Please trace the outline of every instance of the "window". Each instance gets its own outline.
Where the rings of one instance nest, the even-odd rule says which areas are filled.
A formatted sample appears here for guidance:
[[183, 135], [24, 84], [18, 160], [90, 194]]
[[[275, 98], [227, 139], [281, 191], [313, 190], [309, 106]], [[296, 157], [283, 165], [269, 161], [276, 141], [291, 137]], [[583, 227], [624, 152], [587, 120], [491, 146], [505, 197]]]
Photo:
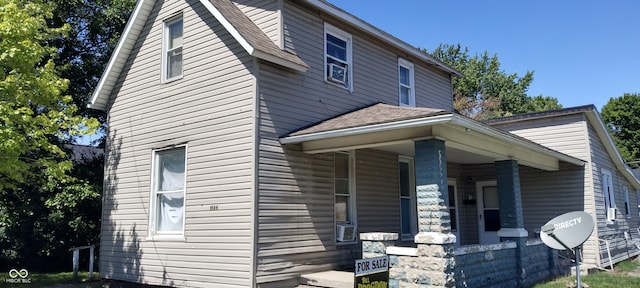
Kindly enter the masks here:
[[336, 228], [336, 240], [340, 242], [350, 242], [355, 241], [355, 223], [354, 218], [355, 212], [353, 208], [353, 196], [351, 192], [351, 188], [353, 183], [353, 170], [351, 157], [351, 153], [341, 152], [334, 153], [334, 192], [335, 200], [334, 204]]
[[624, 186], [623, 188], [625, 201], [624, 203], [625, 207], [625, 216], [628, 218], [632, 217], [631, 216], [630, 204], [629, 197], [628, 187]]
[[614, 195], [612, 175], [610, 171], [602, 169], [602, 187], [605, 206], [605, 213], [607, 221], [611, 222], [616, 219], [616, 208]]
[[451, 231], [455, 233], [456, 232], [458, 231], [457, 210], [457, 192], [455, 179], [449, 179], [448, 182], [448, 202], [451, 225]]
[[404, 59], [398, 59], [399, 83], [399, 102], [400, 106], [410, 106], [415, 107], [415, 91], [414, 76], [414, 64]]
[[175, 235], [182, 235], [184, 230], [184, 215], [186, 171], [186, 147], [179, 147], [173, 149], [154, 151], [153, 155], [153, 171], [150, 219], [150, 236]]
[[352, 46], [351, 48], [352, 39], [351, 35], [335, 27], [325, 23], [325, 79], [327, 82], [335, 84], [351, 91], [352, 89], [352, 76], [353, 72], [352, 65]]
[[407, 240], [411, 239], [415, 234], [417, 230], [417, 224], [416, 205], [413, 167], [413, 162], [411, 158], [402, 156], [399, 159], [399, 183], [401, 226], [401, 235], [402, 239]]
[[164, 23], [163, 60], [163, 81], [169, 81], [181, 78], [183, 74], [183, 23], [182, 14], [169, 20]]

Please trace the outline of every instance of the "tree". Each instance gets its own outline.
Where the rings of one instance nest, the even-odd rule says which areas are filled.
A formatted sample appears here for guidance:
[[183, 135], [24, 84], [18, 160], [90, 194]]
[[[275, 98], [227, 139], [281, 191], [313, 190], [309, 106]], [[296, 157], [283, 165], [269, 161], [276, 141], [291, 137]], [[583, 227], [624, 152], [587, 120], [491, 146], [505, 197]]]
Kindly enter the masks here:
[[70, 262], [69, 247], [98, 243], [100, 227], [100, 197], [102, 190], [103, 156], [71, 161], [69, 147], [77, 135], [93, 132], [105, 119], [103, 112], [87, 109], [86, 104], [120, 36], [136, 0], [0, 0], [0, 63], [3, 68], [0, 73], [0, 268], [23, 267], [43, 271], [65, 269], [49, 263]]
[[622, 97], [612, 98], [603, 106], [601, 115], [613, 139], [616, 146], [624, 160], [629, 163], [631, 167], [638, 168], [640, 159], [640, 93], [625, 93]]
[[454, 107], [461, 113], [475, 119], [485, 119], [512, 115], [530, 112], [562, 108], [556, 98], [542, 96], [530, 97], [526, 93], [533, 79], [533, 72], [528, 72], [520, 78], [516, 73], [508, 74], [500, 68], [500, 62], [496, 53], [492, 56], [486, 51], [480, 55], [470, 56], [467, 48], [462, 48], [460, 44], [454, 45], [440, 44], [431, 54], [436, 58], [448, 64], [463, 73], [464, 77], [454, 78], [452, 83], [453, 87]]
[[60, 76], [70, 81], [67, 93], [72, 96], [75, 105], [79, 107], [78, 114], [98, 119], [104, 129], [105, 120], [105, 112], [86, 108], [87, 101], [95, 88], [102, 73], [117, 43], [136, 2], [135, 0], [54, 0], [50, 2], [55, 3], [53, 17], [48, 20], [50, 27], [58, 27], [65, 24], [69, 26], [68, 36], [52, 39], [50, 45], [59, 48], [58, 56], [54, 61], [62, 68]]
[[59, 161], [56, 157], [64, 157], [65, 153], [57, 144], [60, 140], [70, 136], [81, 135], [94, 132], [98, 125], [96, 120], [75, 115], [79, 108], [73, 103], [73, 98], [63, 94], [68, 86], [68, 81], [60, 77], [53, 60], [56, 56], [57, 48], [46, 46], [47, 41], [62, 37], [69, 27], [65, 25], [56, 28], [47, 27], [46, 19], [52, 17], [53, 6], [43, 1], [0, 0], [0, 64], [1, 68], [0, 73], [0, 190], [15, 187], [17, 183], [24, 183], [33, 171], [32, 167], [40, 167], [47, 177], [64, 184], [67, 179], [65, 173], [71, 169], [71, 161]]

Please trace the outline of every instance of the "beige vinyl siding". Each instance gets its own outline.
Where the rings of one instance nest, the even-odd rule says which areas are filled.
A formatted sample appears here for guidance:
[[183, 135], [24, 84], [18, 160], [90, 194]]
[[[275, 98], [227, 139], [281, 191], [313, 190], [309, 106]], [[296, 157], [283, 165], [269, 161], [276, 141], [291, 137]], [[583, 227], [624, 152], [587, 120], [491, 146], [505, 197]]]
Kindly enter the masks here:
[[[352, 29], [347, 25], [332, 18], [320, 18], [316, 12], [310, 12], [296, 2], [286, 1], [284, 7], [285, 45], [286, 49], [296, 54], [306, 63], [310, 66], [304, 77], [296, 82], [304, 87], [306, 93], [320, 94], [309, 96], [323, 101], [323, 106], [313, 105], [319, 109], [341, 113], [374, 103], [381, 102], [393, 105], [398, 105], [399, 99], [398, 58], [403, 58], [415, 64], [416, 102], [418, 106], [439, 108], [451, 111], [453, 107], [449, 75], [438, 70], [416, 59], [406, 58], [406, 54], [390, 46], [382, 45], [380, 41], [369, 36], [361, 31]], [[324, 81], [324, 22], [330, 24], [352, 35], [353, 83], [353, 89], [352, 93], [340, 87]]]
[[276, 142], [263, 138], [260, 142], [260, 160], [258, 169], [259, 177], [258, 217], [259, 225], [257, 255], [258, 259], [256, 278], [258, 283], [271, 282], [296, 278], [299, 273], [330, 269], [339, 263], [342, 257], [335, 244], [334, 236], [333, 203], [334, 196], [333, 179], [333, 154], [323, 154], [311, 155], [300, 152], [298, 147], [292, 146], [285, 150]]
[[259, 27], [278, 47], [282, 47], [281, 16], [282, 0], [272, 1], [274, 0], [232, 0], [247, 17]]
[[[585, 165], [583, 171], [584, 194], [581, 208], [576, 210], [582, 210], [593, 215], [602, 215], [600, 211], [594, 210], [598, 206], [594, 197], [594, 188], [597, 189], [599, 181], [592, 172], [593, 166], [592, 159], [593, 151], [589, 144], [590, 138], [587, 128], [587, 120], [585, 114], [572, 114], [555, 117], [551, 117], [526, 121], [493, 125], [498, 128], [508, 131], [517, 135], [531, 140], [550, 148], [585, 161]], [[583, 258], [585, 262], [593, 264], [597, 263], [598, 251], [597, 226], [592, 235], [583, 246]], [[560, 197], [557, 193], [554, 197]], [[550, 201], [556, 198], [549, 198]], [[552, 205], [550, 202], [545, 205]]]
[[[353, 35], [354, 92], [350, 92], [337, 86], [324, 82], [324, 40], [324, 20], [294, 3], [285, 2], [283, 16], [285, 32], [285, 49], [298, 55], [310, 68], [304, 73], [293, 72], [261, 61], [259, 79], [259, 167], [258, 202], [259, 212], [256, 281], [263, 287], [267, 282], [284, 281], [296, 278], [298, 274], [351, 266], [359, 251], [359, 245], [336, 245], [334, 220], [333, 153], [313, 155], [302, 153], [299, 146], [282, 147], [278, 141], [280, 137], [303, 127], [377, 102], [398, 103], [398, 89], [397, 54], [375, 44], [371, 39], [361, 37], [359, 33], [342, 26], [338, 27]], [[358, 187], [356, 195], [359, 229], [373, 230], [372, 220], [361, 215], [373, 215], [375, 208], [367, 206], [383, 199], [399, 202], [397, 185], [375, 177], [376, 173], [390, 173], [397, 175], [397, 154], [375, 151], [356, 151], [356, 160], [364, 158], [363, 170], [358, 170], [356, 178], [361, 177], [376, 182], [368, 183], [356, 179]], [[420, 80], [424, 88], [417, 87], [417, 94], [436, 93], [450, 89], [439, 87], [449, 85], [449, 78], [425, 68], [419, 68], [416, 77], [420, 77], [424, 71], [431, 71], [434, 82]], [[399, 230], [399, 210], [385, 216], [385, 227]], [[433, 106], [448, 102], [450, 106], [450, 94], [435, 96], [424, 105]], [[432, 91], [423, 93], [421, 89]]]
[[[624, 198], [623, 185], [632, 188], [630, 184], [617, 169], [593, 127], [589, 124], [589, 141], [592, 151], [592, 169], [595, 191], [595, 209], [599, 215], [603, 215], [596, 220], [598, 238], [608, 240], [610, 245], [612, 262], [615, 263], [630, 257], [628, 253], [637, 254], [638, 250], [624, 240], [624, 232], [638, 227], [638, 223], [637, 216], [627, 219], [624, 214]], [[602, 188], [602, 168], [610, 171], [612, 175], [614, 196], [615, 203], [618, 210], [615, 223], [611, 224], [607, 223], [605, 216], [605, 208], [604, 192]], [[609, 265], [609, 261], [606, 249], [606, 245], [604, 241], [600, 241], [600, 250], [599, 261], [600, 265], [605, 266]], [[637, 207], [637, 197], [633, 190], [629, 189], [629, 195], [630, 205], [632, 208]], [[632, 209], [632, 216], [637, 215], [637, 209]]]
[[400, 233], [400, 227], [401, 223], [400, 216], [399, 173], [398, 162], [398, 154], [370, 149], [356, 150], [356, 191], [358, 232], [362, 233], [371, 232], [387, 232]]
[[531, 237], [535, 237], [535, 231], [556, 216], [572, 211], [582, 211], [584, 203], [584, 168], [561, 162], [560, 171], [544, 171], [529, 167], [519, 165], [521, 194], [523, 207], [524, 224], [526, 229]]
[[[576, 193], [566, 194], [556, 193], [553, 199], [558, 199], [555, 205], [551, 203], [538, 203], [550, 209], [561, 208], [560, 204], [566, 203], [569, 209], [583, 210], [593, 215], [597, 215], [596, 226], [592, 235], [583, 246], [583, 258], [585, 263], [596, 265], [608, 265], [608, 257], [605, 242], [597, 239], [606, 239], [610, 241], [611, 252], [614, 263], [628, 257], [627, 250], [627, 244], [624, 240], [624, 231], [628, 231], [638, 225], [636, 216], [628, 219], [624, 215], [624, 210], [619, 210], [615, 225], [607, 225], [605, 215], [604, 195], [602, 189], [601, 173], [603, 168], [612, 172], [616, 205], [620, 208], [624, 208], [624, 199], [623, 186], [629, 184], [617, 169], [596, 132], [588, 122], [586, 116], [581, 113], [548, 118], [495, 125], [497, 127], [534, 141], [561, 152], [587, 161], [584, 167], [584, 194], [583, 201], [584, 205], [581, 209], [571, 206], [569, 200], [573, 197], [579, 197]], [[638, 211], [634, 209], [637, 199], [630, 189], [630, 205], [632, 209], [632, 217]], [[523, 204], [534, 203], [543, 198], [526, 199], [523, 193]], [[573, 169], [568, 168], [561, 170], [560, 174], [570, 173]], [[529, 215], [532, 210], [525, 207], [525, 215]], [[530, 186], [540, 181], [533, 178]], [[545, 183], [554, 178], [545, 177]], [[557, 197], [570, 197], [563, 201]], [[533, 173], [522, 178], [531, 177], [537, 173]], [[534, 223], [525, 223], [529, 226]]]
[[[251, 287], [253, 255], [252, 251], [254, 155], [253, 143], [255, 79], [251, 72], [255, 63], [200, 3], [170, 0], [157, 2], [117, 85], [110, 110], [103, 204], [103, 220], [100, 250], [100, 277], [179, 287]], [[187, 144], [187, 156], [184, 241], [155, 241], [147, 239], [152, 166], [152, 150], [182, 144]], [[162, 32], [163, 21], [177, 12], [182, 12], [184, 21], [184, 76], [181, 80], [160, 84]]]
[[582, 114], [575, 114], [558, 117], [550, 118], [491, 125], [507, 131], [568, 155], [587, 161], [590, 157], [588, 146], [586, 145], [588, 136], [585, 131], [586, 117]]

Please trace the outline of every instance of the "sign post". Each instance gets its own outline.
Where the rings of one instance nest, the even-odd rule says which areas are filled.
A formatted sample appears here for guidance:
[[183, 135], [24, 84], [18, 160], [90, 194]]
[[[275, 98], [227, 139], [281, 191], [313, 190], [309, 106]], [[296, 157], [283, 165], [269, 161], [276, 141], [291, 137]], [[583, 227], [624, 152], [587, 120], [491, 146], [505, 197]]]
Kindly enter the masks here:
[[379, 257], [356, 260], [355, 264], [354, 283], [354, 288], [387, 288], [389, 280], [389, 265], [388, 256]]
[[580, 273], [580, 246], [589, 238], [593, 231], [595, 224], [592, 216], [582, 211], [573, 211], [558, 216], [552, 219], [542, 226], [540, 235], [543, 242], [549, 247], [558, 250], [566, 250], [575, 256], [576, 266], [576, 276], [577, 288], [581, 288]]

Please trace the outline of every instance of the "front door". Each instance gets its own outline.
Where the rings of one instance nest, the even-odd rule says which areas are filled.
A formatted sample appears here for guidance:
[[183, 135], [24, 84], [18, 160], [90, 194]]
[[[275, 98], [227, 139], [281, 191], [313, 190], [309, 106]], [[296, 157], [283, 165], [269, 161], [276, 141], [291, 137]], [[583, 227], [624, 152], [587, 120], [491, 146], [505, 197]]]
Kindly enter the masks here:
[[476, 183], [478, 212], [479, 236], [480, 244], [500, 243], [500, 239], [497, 233], [500, 228], [499, 201], [496, 181], [480, 181]]

